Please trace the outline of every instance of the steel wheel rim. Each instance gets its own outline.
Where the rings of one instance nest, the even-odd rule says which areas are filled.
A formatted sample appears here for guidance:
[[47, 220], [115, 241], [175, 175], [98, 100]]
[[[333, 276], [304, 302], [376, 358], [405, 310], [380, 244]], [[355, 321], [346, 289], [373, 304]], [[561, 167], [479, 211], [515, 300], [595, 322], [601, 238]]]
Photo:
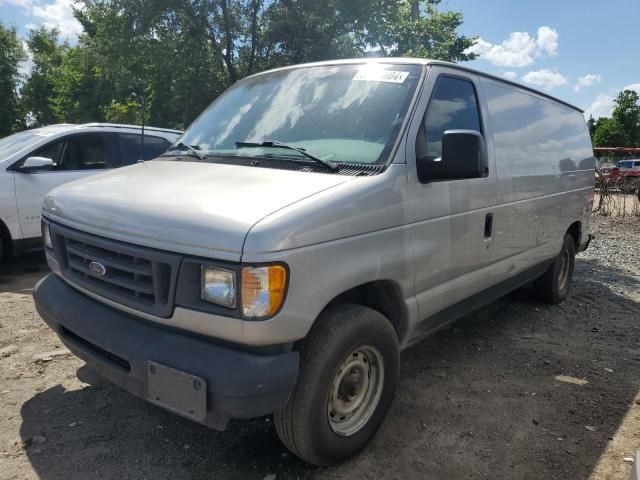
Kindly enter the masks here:
[[378, 349], [369, 345], [358, 347], [345, 357], [335, 374], [328, 400], [327, 412], [329, 424], [335, 434], [345, 437], [353, 435], [362, 429], [370, 419], [378, 406], [384, 383], [384, 365], [382, 355]]
[[566, 248], [561, 252], [560, 259], [560, 266], [558, 276], [558, 285], [560, 290], [564, 290], [567, 285], [569, 277], [570, 264], [571, 264], [569, 252]]

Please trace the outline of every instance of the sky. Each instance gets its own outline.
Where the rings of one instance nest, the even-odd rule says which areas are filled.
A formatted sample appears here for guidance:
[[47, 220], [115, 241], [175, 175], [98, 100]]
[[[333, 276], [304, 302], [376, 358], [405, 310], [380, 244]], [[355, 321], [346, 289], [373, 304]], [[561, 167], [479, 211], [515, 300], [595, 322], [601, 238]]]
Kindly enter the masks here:
[[464, 14], [464, 22], [459, 32], [471, 37], [480, 37], [473, 49], [481, 58], [464, 64], [477, 69], [505, 77], [544, 91], [584, 109], [587, 116], [610, 116], [613, 106], [613, 100], [620, 91], [626, 88], [640, 92], [640, 0], [443, 0], [440, 9], [460, 11]]
[[[640, 36], [637, 31], [640, 20], [640, 0], [481, 0], [442, 0], [439, 9], [461, 11], [465, 17], [459, 33], [479, 39], [471, 50], [481, 56], [465, 65], [511, 79], [554, 95], [585, 110], [585, 115], [597, 117], [611, 115], [614, 97], [624, 88], [640, 91]], [[44, 24], [49, 27], [57, 26], [65, 39], [74, 42], [82, 29], [71, 13], [72, 0], [0, 0], [0, 21], [6, 25], [16, 26], [20, 36], [25, 37], [30, 28]], [[29, 61], [23, 65], [23, 70], [29, 70]]]

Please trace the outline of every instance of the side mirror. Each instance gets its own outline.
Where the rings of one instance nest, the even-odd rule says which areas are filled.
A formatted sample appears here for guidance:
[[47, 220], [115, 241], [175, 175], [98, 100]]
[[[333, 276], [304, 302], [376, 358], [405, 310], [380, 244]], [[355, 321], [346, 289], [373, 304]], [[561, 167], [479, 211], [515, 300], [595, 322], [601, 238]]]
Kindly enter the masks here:
[[472, 130], [446, 130], [442, 138], [442, 157], [431, 160], [422, 157], [417, 159], [418, 174], [420, 181], [424, 182], [436, 180], [450, 180], [479, 178], [484, 176], [486, 172], [486, 166], [484, 144], [482, 133]]
[[44, 157], [32, 156], [34, 157], [29, 157], [25, 160], [20, 168], [20, 171], [27, 172], [37, 171], [42, 170], [49, 170], [53, 168], [54, 164], [53, 160], [49, 158]]

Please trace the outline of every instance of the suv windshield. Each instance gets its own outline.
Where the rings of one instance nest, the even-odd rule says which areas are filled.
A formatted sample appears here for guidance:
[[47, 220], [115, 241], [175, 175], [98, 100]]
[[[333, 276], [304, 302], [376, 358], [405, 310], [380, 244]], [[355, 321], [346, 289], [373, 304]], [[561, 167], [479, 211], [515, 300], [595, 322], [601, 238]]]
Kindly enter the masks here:
[[205, 156], [269, 157], [305, 159], [301, 153], [294, 150], [275, 147], [245, 146], [249, 143], [277, 142], [303, 149], [310, 154], [333, 163], [349, 163], [372, 164], [385, 162], [393, 146], [415, 92], [422, 70], [419, 65], [367, 63], [361, 64], [304, 67], [270, 72], [246, 79], [234, 85], [209, 106], [180, 139], [181, 143], [193, 146]]
[[14, 134], [4, 138], [0, 139], [0, 160], [4, 159], [36, 142], [42, 138], [43, 134], [36, 131], [31, 131], [27, 130], [19, 133]]

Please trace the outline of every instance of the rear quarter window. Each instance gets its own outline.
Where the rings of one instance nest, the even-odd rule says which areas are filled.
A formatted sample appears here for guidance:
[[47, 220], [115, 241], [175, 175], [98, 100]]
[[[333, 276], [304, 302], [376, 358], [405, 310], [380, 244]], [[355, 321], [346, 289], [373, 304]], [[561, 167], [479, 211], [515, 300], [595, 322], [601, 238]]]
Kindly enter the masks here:
[[[142, 140], [142, 135], [136, 134], [121, 134], [118, 134], [119, 153], [119, 166], [123, 166], [130, 165], [137, 162], [140, 158], [140, 148]], [[149, 135], [144, 135], [144, 149], [142, 157], [143, 160], [149, 160], [157, 157], [166, 151], [170, 144], [170, 142], [163, 138]]]

